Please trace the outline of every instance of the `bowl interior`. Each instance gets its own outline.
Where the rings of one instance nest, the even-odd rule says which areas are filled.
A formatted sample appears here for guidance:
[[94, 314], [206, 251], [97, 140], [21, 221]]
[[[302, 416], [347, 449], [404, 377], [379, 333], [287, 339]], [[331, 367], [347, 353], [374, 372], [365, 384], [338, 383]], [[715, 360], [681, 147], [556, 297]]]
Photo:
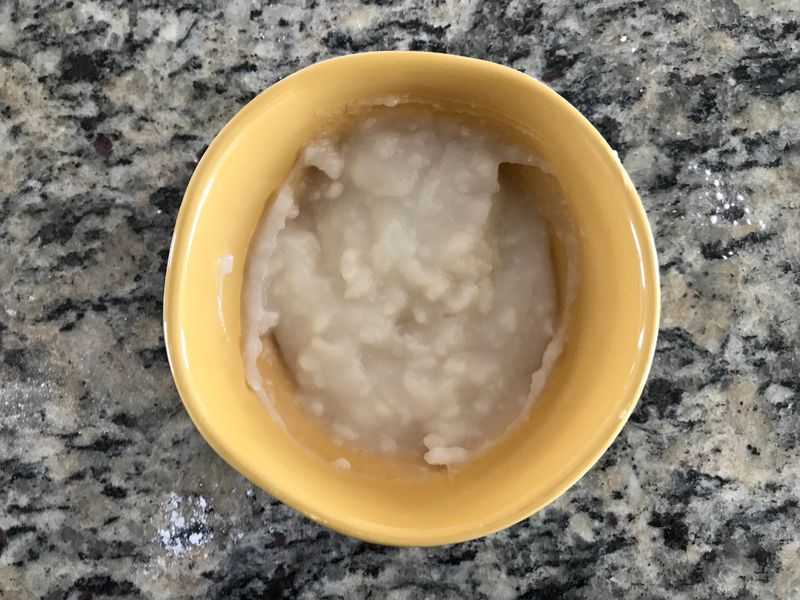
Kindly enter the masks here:
[[[312, 518], [351, 535], [376, 542], [417, 545], [447, 543], [480, 536], [516, 522], [554, 500], [596, 461], [625, 423], [638, 398], [652, 358], [657, 328], [659, 295], [656, 262], [651, 234], [637, 195], [613, 153], [586, 120], [546, 86], [512, 70], [491, 63], [444, 55], [393, 52], [356, 55], [328, 61], [296, 73], [253, 100], [225, 127], [206, 152], [187, 189], [174, 234], [165, 295], [166, 342], [178, 390], [192, 418], [206, 439], [226, 460], [255, 483]], [[531, 172], [520, 179], [543, 199], [560, 195], [575, 231], [573, 250], [580, 266], [577, 296], [566, 312], [569, 335], [561, 358], [527, 420], [499, 445], [454, 475], [418, 469], [338, 449], [303, 419], [291, 400], [291, 386], [277, 361], [260, 365], [294, 436], [277, 424], [246, 385], [241, 350], [241, 294], [248, 244], [268, 200], [285, 178], [302, 146], [332, 118], [368, 99], [395, 95], [461, 106], [524, 130], [529, 144], [552, 167], [552, 176]], [[351, 471], [336, 470], [330, 461], [344, 455], [355, 465]], [[564, 297], [565, 260], [556, 260]], [[297, 436], [316, 451], [307, 451], [295, 441]], [[232, 257], [232, 271], [223, 268]]]

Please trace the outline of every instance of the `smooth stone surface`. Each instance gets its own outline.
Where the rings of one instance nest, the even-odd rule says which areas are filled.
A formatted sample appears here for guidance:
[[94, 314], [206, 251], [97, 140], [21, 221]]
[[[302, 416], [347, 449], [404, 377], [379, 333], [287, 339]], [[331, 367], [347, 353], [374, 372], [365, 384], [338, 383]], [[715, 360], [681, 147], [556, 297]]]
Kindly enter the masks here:
[[[520, 598], [790, 598], [800, 596], [800, 367], [796, 342], [800, 327], [800, 143], [800, 15], [793, 0], [466, 2], [253, 3], [237, 0], [218, 10], [212, 2], [187, 2], [166, 10], [154, 2], [0, 2], [0, 577], [0, 598], [389, 598], [393, 599]], [[275, 80], [321, 58], [352, 51], [394, 48], [441, 50], [497, 60], [545, 80], [585, 113], [616, 148], [642, 195], [658, 241], [663, 289], [663, 326], [652, 375], [639, 407], [613, 447], [579, 484], [541, 514], [490, 538], [440, 549], [390, 549], [357, 542], [320, 528], [251, 486], [213, 454], [188, 420], [170, 380], [161, 332], [162, 283], [171, 230], [184, 187], [207, 142], [244, 103]]]

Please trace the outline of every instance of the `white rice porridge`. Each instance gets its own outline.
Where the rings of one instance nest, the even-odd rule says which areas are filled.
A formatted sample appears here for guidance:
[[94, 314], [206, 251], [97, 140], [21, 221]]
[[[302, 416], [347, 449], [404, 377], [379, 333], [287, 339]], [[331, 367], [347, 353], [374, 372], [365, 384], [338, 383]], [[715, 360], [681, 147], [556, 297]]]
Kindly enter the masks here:
[[319, 139], [306, 146], [291, 177], [279, 192], [251, 243], [245, 290], [245, 356], [248, 384], [269, 402], [256, 364], [264, 336], [273, 335], [297, 384], [299, 401], [311, 417], [320, 420], [337, 441], [380, 453], [418, 455], [431, 465], [457, 465], [498, 440], [529, 409], [560, 350], [555, 283], [547, 227], [535, 209], [535, 200], [500, 188], [497, 168], [504, 162], [531, 163], [531, 155], [471, 121], [427, 111], [385, 110], [363, 117], [342, 133]]

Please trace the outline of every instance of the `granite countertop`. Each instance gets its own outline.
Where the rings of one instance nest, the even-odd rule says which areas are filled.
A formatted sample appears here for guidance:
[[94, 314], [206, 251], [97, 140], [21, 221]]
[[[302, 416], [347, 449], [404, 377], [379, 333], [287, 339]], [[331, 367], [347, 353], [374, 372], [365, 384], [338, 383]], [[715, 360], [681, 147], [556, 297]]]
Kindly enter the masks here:
[[[472, 0], [294, 2], [179, 2], [166, 10], [159, 1], [73, 2], [7, 0], [0, 3], [0, 596], [3, 600], [112, 598], [388, 598], [392, 599], [719, 598], [800, 598], [800, 365], [796, 343], [800, 321], [800, 18], [795, 0], [593, 0], [540, 2]], [[171, 382], [161, 329], [162, 287], [171, 231], [185, 185], [211, 137], [243, 104], [272, 82], [319, 59], [348, 52], [394, 48], [445, 51], [496, 60], [547, 81], [593, 121], [619, 153], [645, 202], [657, 242], [663, 289], [663, 321], [654, 367], [641, 403], [616, 442], [590, 473], [551, 507], [504, 532], [473, 542], [438, 549], [393, 549], [370, 545], [324, 530], [260, 491], [217, 458], [190, 423]]]

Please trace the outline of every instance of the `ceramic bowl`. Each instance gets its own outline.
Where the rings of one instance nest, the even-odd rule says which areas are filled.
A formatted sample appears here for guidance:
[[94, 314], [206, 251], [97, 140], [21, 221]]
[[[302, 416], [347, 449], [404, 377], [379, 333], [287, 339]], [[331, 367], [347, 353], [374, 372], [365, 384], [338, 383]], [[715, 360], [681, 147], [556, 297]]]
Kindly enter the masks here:
[[[437, 545], [481, 537], [528, 517], [560, 496], [598, 460], [625, 424], [641, 393], [654, 353], [659, 314], [659, 280], [654, 243], [639, 197], [611, 147], [582, 115], [549, 87], [512, 69], [484, 61], [440, 54], [405, 52], [383, 52], [345, 56], [310, 66], [270, 87], [244, 107], [218, 134], [198, 165], [185, 194], [176, 224], [167, 272], [164, 303], [165, 339], [174, 379], [187, 411], [206, 440], [225, 460], [255, 484], [320, 523], [357, 538], [391, 545]], [[242, 355], [242, 285], [249, 242], [257, 224], [305, 144], [331, 119], [377, 98], [398, 97], [456, 107], [512, 127], [523, 134], [531, 148], [549, 164], [549, 173], [533, 173], [527, 182], [540, 197], [554, 197], [573, 234], [553, 237], [562, 314], [567, 332], [565, 347], [542, 393], [525, 420], [492, 449], [454, 473], [417, 467], [340, 449], [305, 419], [293, 401], [290, 379], [278, 361], [262, 361], [262, 373], [288, 426], [280, 427], [246, 384]], [[339, 470], [331, 464], [342, 455], [352, 462], [352, 470]]]

